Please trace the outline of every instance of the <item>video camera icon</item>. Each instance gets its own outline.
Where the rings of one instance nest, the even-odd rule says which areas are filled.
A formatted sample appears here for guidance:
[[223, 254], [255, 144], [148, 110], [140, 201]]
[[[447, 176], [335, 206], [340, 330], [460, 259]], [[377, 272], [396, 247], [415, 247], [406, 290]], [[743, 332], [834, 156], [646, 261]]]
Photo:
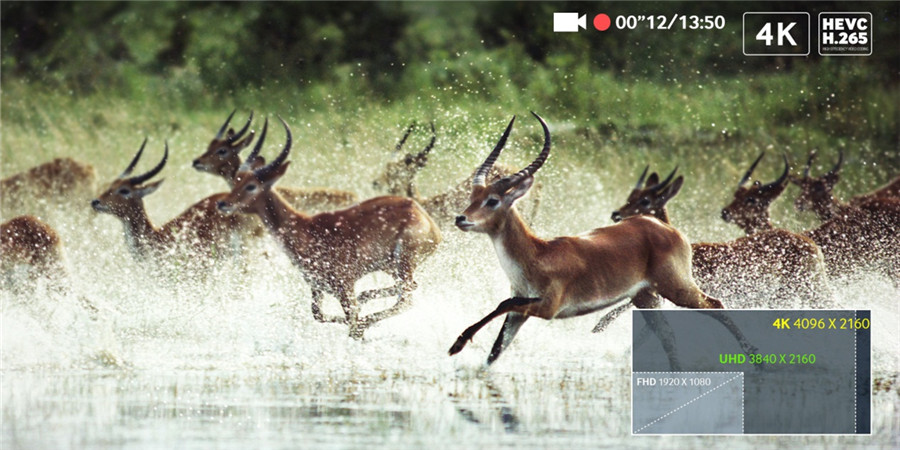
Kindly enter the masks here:
[[580, 15], [576, 12], [555, 12], [553, 15], [553, 32], [577, 32], [581, 29], [586, 29], [587, 21], [586, 22], [587, 15], [585, 14]]

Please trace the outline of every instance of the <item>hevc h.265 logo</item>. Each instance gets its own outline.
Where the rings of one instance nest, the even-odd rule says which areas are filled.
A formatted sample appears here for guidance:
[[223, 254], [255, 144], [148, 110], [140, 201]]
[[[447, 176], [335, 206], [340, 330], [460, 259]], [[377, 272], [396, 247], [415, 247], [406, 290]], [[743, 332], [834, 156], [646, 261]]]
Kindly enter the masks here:
[[872, 14], [867, 12], [821, 12], [819, 16], [819, 55], [848, 56], [867, 56], [872, 54], [873, 45], [872, 41], [873, 31]]
[[745, 12], [743, 16], [743, 51], [745, 56], [805, 56], [810, 54], [810, 14], [805, 12]]

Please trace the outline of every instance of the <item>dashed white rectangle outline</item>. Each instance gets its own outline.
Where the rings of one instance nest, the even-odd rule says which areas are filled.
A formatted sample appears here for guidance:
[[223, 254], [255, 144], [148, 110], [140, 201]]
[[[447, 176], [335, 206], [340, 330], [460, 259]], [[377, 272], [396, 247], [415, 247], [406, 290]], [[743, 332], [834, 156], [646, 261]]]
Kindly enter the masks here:
[[[874, 414], [872, 414], [874, 402], [872, 368], [873, 360], [871, 356], [872, 352], [871, 339], [870, 335], [869, 362], [869, 372], [870, 376], [869, 385], [869, 433], [863, 433], [819, 434], [797, 433], [776, 433], [762, 434], [754, 433], [749, 435], [745, 433], [739, 434], [718, 434], [714, 436], [777, 436], [781, 437], [794, 436], [871, 436], [873, 428]], [[815, 312], [853, 312], [856, 319], [858, 311], [868, 311], [871, 318], [871, 310], [826, 309], [816, 310], [788, 309], [749, 309], [742, 308], [738, 309], [730, 309], [726, 311], [785, 312], [798, 311], [806, 313]], [[632, 399], [632, 411], [631, 424], [632, 436], [655, 436], [648, 434], [643, 434], [635, 435], [633, 432], [633, 404], [634, 398], [633, 383], [629, 383], [630, 394]], [[629, 362], [633, 365], [634, 357], [634, 346], [633, 340], [634, 332], [632, 328], [630, 332], [632, 337], [631, 353]], [[854, 333], [854, 361], [855, 367], [858, 357], [856, 350], [856, 333]], [[631, 309], [632, 319], [629, 325], [633, 324], [633, 315], [641, 310], [635, 309]], [[856, 371], [854, 368], [854, 386], [856, 378]], [[857, 411], [854, 411], [854, 420], [856, 421]], [[859, 408], [854, 399], [854, 408]], [[632, 374], [646, 372], [634, 372], [632, 365]], [[686, 434], [676, 436], [691, 436]], [[855, 423], [854, 431], [858, 424]]]
[[[818, 19], [818, 52], [820, 56], [870, 56], [873, 54], [874, 46], [874, 34], [872, 31], [874, 27], [872, 12], [820, 12]], [[870, 52], [867, 54], [852, 53], [854, 54], [840, 53], [827, 53], [823, 54], [821, 49], [822, 47], [821, 36], [822, 32], [821, 27], [822, 22], [821, 21], [823, 14], [830, 14], [834, 15], [843, 14], [868, 14], [869, 16], [870, 31], [869, 35], [870, 39]]]
[[[676, 434], [670, 433], [635, 433], [634, 426], [634, 390], [633, 385], [634, 375], [639, 374], [736, 374], [740, 377], [741, 385], [741, 435], [745, 435], [744, 430], [744, 401], [745, 397], [744, 386], [744, 372], [703, 372], [684, 371], [680, 372], [632, 372], [632, 397], [631, 432], [632, 436], [724, 436], [735, 435], [730, 433], [715, 434], [701, 433], [680, 433]], [[668, 412], [655, 421], [648, 424], [641, 428], [642, 430], [685, 406], [731, 382], [738, 376], [736, 376], [726, 382], [714, 387], [688, 402], [672, 411]]]
[[[745, 56], [809, 56], [811, 52], [811, 43], [810, 14], [807, 12], [794, 12], [786, 11], [784, 12], [744, 12], [742, 18], [742, 51]], [[746, 25], [746, 16], [749, 14], [805, 14], [807, 18], [807, 53], [803, 54], [798, 53], [776, 54], [770, 54], [766, 53], [762, 54], [747, 54], [746, 49], [745, 31]]]

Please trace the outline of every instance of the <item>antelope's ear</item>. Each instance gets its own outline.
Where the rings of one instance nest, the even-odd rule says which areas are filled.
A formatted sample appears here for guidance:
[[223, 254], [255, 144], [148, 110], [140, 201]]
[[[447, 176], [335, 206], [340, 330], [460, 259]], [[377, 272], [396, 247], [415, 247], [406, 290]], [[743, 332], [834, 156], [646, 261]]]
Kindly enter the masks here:
[[649, 176], [644, 184], [644, 187], [648, 187], [657, 185], [660, 182], [659, 178], [658, 173], [654, 172], [649, 175]]
[[239, 153], [251, 144], [255, 136], [255, 130], [251, 130], [248, 135], [238, 142], [232, 146], [232, 151]]
[[256, 156], [250, 163], [250, 166], [251, 170], [255, 170], [262, 167], [266, 164], [266, 161], [264, 157], [260, 156]]
[[678, 176], [667, 189], [662, 193], [661, 198], [666, 202], [675, 196], [680, 190], [683, 184], [684, 180], [683, 176]]
[[282, 164], [276, 168], [269, 174], [265, 180], [261, 180], [266, 187], [270, 187], [276, 183], [285, 173], [290, 164], [290, 160]]
[[135, 195], [139, 198], [143, 198], [147, 195], [151, 194], [157, 190], [164, 180], [164, 178], [154, 182], [139, 188], [137, 186], [134, 191]]
[[503, 195], [503, 202], [508, 205], [512, 205], [516, 201], [527, 193], [533, 184], [534, 178], [533, 176], [528, 176], [523, 178], [514, 185], [509, 188]]

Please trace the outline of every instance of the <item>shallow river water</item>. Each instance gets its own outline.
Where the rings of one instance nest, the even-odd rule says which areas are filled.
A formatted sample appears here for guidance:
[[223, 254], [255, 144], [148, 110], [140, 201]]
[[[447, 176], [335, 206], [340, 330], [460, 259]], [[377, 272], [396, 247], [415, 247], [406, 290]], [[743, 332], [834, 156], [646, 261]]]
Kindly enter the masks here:
[[[244, 270], [253, 277], [229, 268], [201, 282], [164, 284], [141, 274], [138, 267], [120, 254], [101, 258], [94, 267], [71, 266], [79, 280], [94, 276], [96, 281], [73, 283], [71, 293], [22, 297], [3, 293], [2, 448], [369, 448], [629, 448], [786, 447], [859, 446], [888, 448], [897, 444], [900, 400], [895, 386], [874, 392], [873, 436], [631, 436], [630, 318], [623, 316], [603, 333], [590, 333], [597, 315], [551, 322], [534, 319], [526, 324], [510, 349], [488, 371], [481, 368], [501, 321], [490, 324], [456, 357], [445, 353], [460, 331], [490, 310], [508, 288], [491, 258], [480, 262], [459, 261], [450, 248], [483, 242], [482, 235], [449, 238], [437, 255], [425, 264], [412, 310], [371, 327], [363, 341], [349, 339], [345, 326], [316, 323], [308, 312], [308, 289], [270, 242], [262, 241], [256, 250], [268, 254]], [[897, 382], [898, 294], [885, 278], [861, 277], [838, 286], [842, 308], [873, 309], [873, 368], [879, 384]], [[99, 311], [87, 311], [78, 299], [88, 297]], [[387, 277], [374, 276], [361, 287], [386, 283]], [[467, 285], [466, 280], [478, 273], [491, 274]], [[338, 307], [332, 298], [326, 306], [335, 314]]]

